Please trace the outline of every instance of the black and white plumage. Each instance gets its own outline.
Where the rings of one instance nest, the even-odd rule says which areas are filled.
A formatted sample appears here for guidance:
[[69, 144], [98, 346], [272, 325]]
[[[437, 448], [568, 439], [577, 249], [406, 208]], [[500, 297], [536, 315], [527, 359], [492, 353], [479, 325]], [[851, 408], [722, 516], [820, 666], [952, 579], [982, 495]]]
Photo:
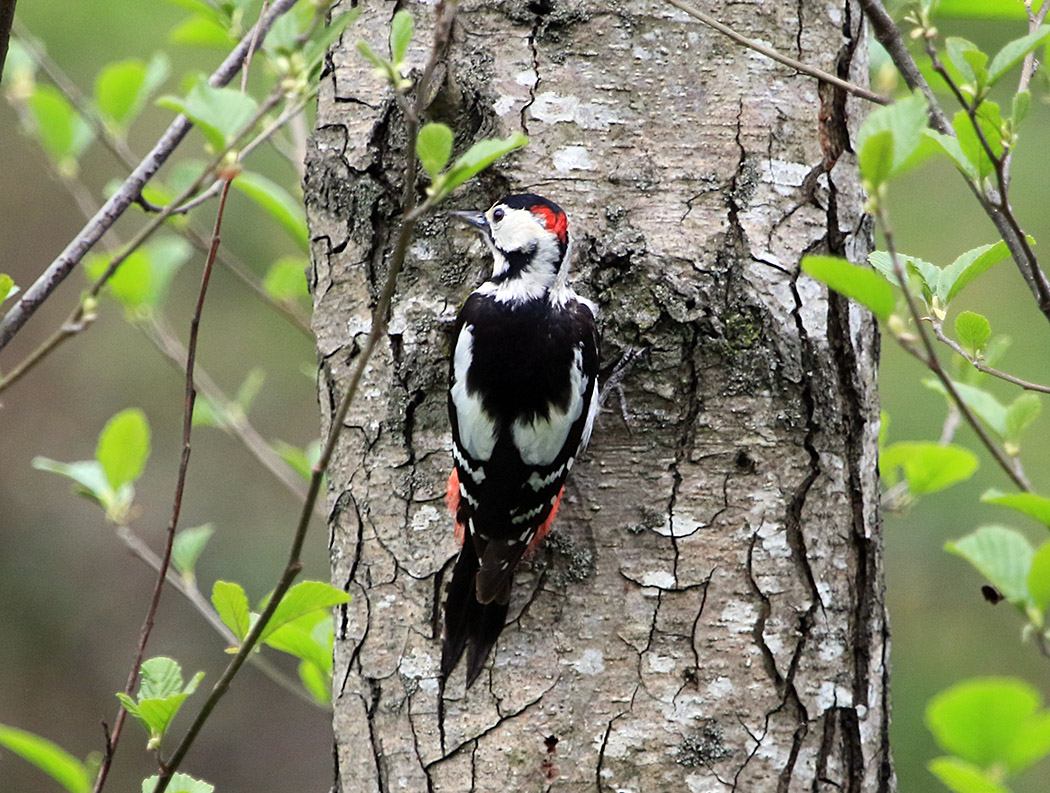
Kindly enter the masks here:
[[566, 476], [589, 437], [597, 408], [598, 337], [594, 305], [574, 292], [567, 279], [571, 249], [566, 214], [555, 204], [533, 193], [505, 197], [486, 212], [454, 213], [479, 231], [493, 254], [492, 275], [467, 298], [458, 315], [453, 334], [448, 403], [453, 442], [454, 468], [448, 482], [447, 498], [462, 548], [455, 565], [446, 602], [442, 673], [447, 678], [467, 649], [467, 686], [475, 681], [505, 624], [514, 571], [523, 554], [548, 532], [558, 508]]

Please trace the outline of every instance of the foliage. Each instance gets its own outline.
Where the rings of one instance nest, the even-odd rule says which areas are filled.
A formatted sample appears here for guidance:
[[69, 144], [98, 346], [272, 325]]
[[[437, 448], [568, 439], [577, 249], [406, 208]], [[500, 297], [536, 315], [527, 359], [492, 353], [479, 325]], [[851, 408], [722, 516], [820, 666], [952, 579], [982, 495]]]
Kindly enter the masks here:
[[[869, 255], [870, 269], [826, 257], [806, 257], [802, 270], [872, 311], [890, 336], [934, 374], [923, 383], [945, 397], [949, 415], [940, 442], [899, 441], [883, 447], [880, 468], [890, 507], [902, 508], [927, 495], [968, 479], [978, 467], [976, 454], [950, 441], [955, 417], [962, 416], [1019, 492], [987, 491], [981, 500], [1006, 507], [1050, 526], [1050, 499], [1032, 491], [1021, 465], [1021, 448], [1050, 388], [1027, 382], [994, 368], [1010, 341], [993, 333], [991, 320], [974, 310], [959, 311], [950, 325], [945, 322], [961, 292], [1004, 259], [1013, 258], [1022, 272], [1038, 270], [1033, 240], [1021, 231], [1008, 202], [1010, 157], [1022, 139], [1020, 131], [1032, 101], [1029, 81], [1033, 73], [1047, 73], [1045, 65], [1025, 72], [1005, 114], [989, 91], [1050, 39], [1050, 26], [1032, 24], [1029, 32], [1009, 42], [991, 57], [972, 42], [952, 35], [942, 40], [932, 18], [936, 12], [944, 19], [981, 9], [982, 14], [1013, 17], [1021, 4], [1006, 1], [963, 4], [945, 0], [939, 5], [924, 2], [905, 20], [914, 24], [913, 39], [922, 42], [930, 62], [923, 73], [959, 105], [947, 128], [932, 128], [928, 99], [918, 92], [872, 112], [857, 136], [858, 161], [870, 209], [884, 233], [887, 248]], [[961, 682], [934, 698], [927, 707], [927, 725], [947, 755], [930, 762], [930, 771], [955, 793], [1008, 793], [1007, 781], [1050, 753], [1050, 715], [1030, 685], [1014, 679], [980, 678]], [[924, 141], [933, 145], [932, 152], [952, 163], [987, 211], [1002, 219], [1003, 238], [966, 251], [944, 266], [898, 251], [888, 217], [888, 184], [924, 157]], [[1050, 657], [1047, 610], [1050, 605], [1050, 541], [1033, 546], [1025, 534], [1007, 525], [985, 525], [945, 547], [970, 563], [984, 579], [990, 600], [1006, 599], [1022, 617], [1025, 635], [1033, 638], [1043, 654]], [[993, 393], [993, 382], [1006, 380], [1017, 390], [1008, 404]], [[940, 363], [937, 342], [954, 355], [954, 377]]]
[[[193, 404], [192, 426], [218, 427], [240, 439], [257, 458], [287, 484], [299, 478], [318, 484], [341, 422], [324, 448], [316, 439], [300, 445], [260, 439], [249, 424], [249, 413], [266, 380], [263, 369], [252, 367], [233, 397], [226, 397], [199, 368], [192, 369], [199, 307], [188, 352], [168, 326], [169, 292], [196, 253], [207, 255], [206, 273], [216, 257], [277, 311], [306, 333], [309, 298], [306, 277], [310, 244], [298, 175], [291, 169], [259, 171], [248, 157], [267, 141], [296, 166], [295, 145], [307, 128], [304, 106], [316, 95], [326, 52], [358, 14], [354, 11], [338, 15], [326, 26], [332, 0], [311, 0], [297, 4], [277, 19], [253, 56], [266, 77], [227, 87], [192, 71], [170, 86], [173, 59], [161, 52], [148, 59], [126, 58], [106, 64], [95, 75], [90, 95], [81, 96], [68, 79], [38, 80], [39, 72], [58, 73], [38, 44], [14, 40], [5, 73], [6, 96], [16, 110], [25, 133], [40, 145], [59, 180], [80, 200], [92, 193], [80, 180], [80, 166], [88, 151], [103, 145], [131, 170], [137, 160], [128, 143], [164, 110], [183, 115], [202, 136], [191, 135], [188, 155], [171, 163], [138, 194], [135, 202], [147, 215], [129, 243], [92, 251], [83, 262], [89, 286], [71, 317], [53, 339], [0, 381], [2, 391], [61, 343], [88, 328], [110, 298], [165, 356], [183, 364], [201, 392]], [[325, 708], [331, 704], [334, 634], [332, 608], [350, 600], [346, 593], [321, 581], [290, 582], [299, 571], [298, 550], [313, 507], [312, 494], [304, 505], [289, 564], [273, 592], [252, 609], [243, 586], [227, 580], [214, 581], [210, 602], [198, 590], [197, 566], [217, 528], [211, 524], [176, 531], [177, 516], [170, 527], [170, 580], [233, 643], [227, 675], [235, 674], [241, 662], [257, 660], [260, 645], [297, 658], [300, 692]], [[33, 466], [73, 481], [73, 492], [96, 504], [129, 547], [160, 570], [163, 563], [134, 532], [133, 525], [142, 508], [134, 491], [151, 454], [151, 431], [144, 411], [131, 407], [112, 416], [100, 433], [93, 458], [69, 463], [38, 456]], [[214, 786], [175, 771], [179, 761], [160, 760], [159, 750], [180, 710], [195, 691], [203, 672], [184, 680], [178, 661], [158, 656], [143, 662], [132, 677], [139, 689], [116, 693], [123, 709], [142, 724], [163, 773], [143, 780], [142, 789], [210, 793]], [[482, 170], [526, 142], [522, 135], [471, 142], [449, 165], [455, 143], [450, 129], [427, 123], [410, 143], [432, 180], [424, 204], [405, 208], [405, 228]], [[218, 223], [210, 240], [193, 226], [197, 209], [222, 192], [219, 220], [229, 187], [251, 204], [258, 220], [284, 230], [291, 248], [255, 269], [241, 265], [219, 248]], [[250, 0], [169, 0], [190, 14], [170, 33], [173, 44], [228, 49], [252, 34], [259, 4]], [[47, 740], [12, 728], [0, 728], [0, 744], [33, 763], [71, 791], [89, 790], [96, 775], [103, 785], [119, 730], [109, 739], [100, 769], [81, 763]], [[413, 44], [413, 16], [400, 10], [391, 24], [389, 58], [368, 54], [390, 83], [392, 102], [403, 102], [416, 86], [404, 63]], [[181, 758], [227, 681], [221, 679], [172, 756]], [[0, 303], [20, 291], [9, 276], [0, 273]], [[106, 191], [119, 194], [127, 184], [115, 180]], [[415, 103], [417, 117], [425, 107], [422, 89]], [[181, 505], [181, 486], [176, 492], [174, 515]]]

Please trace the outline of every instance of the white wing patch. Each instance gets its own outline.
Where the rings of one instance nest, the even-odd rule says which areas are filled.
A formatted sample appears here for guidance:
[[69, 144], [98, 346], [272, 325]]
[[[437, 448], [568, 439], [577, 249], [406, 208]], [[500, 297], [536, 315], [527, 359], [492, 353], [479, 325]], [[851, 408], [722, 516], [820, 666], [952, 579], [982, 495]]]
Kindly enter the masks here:
[[466, 325], [462, 329], [457, 340], [454, 356], [453, 372], [455, 381], [450, 390], [452, 400], [456, 410], [459, 433], [459, 441], [466, 453], [476, 460], [486, 461], [490, 458], [496, 441], [495, 422], [484, 409], [480, 397], [469, 393], [467, 387], [467, 374], [472, 360], [473, 336], [473, 325]]
[[550, 465], [562, 450], [572, 425], [580, 416], [584, 410], [583, 396], [585, 379], [583, 375], [582, 344], [575, 348], [573, 364], [570, 374], [570, 395], [567, 410], [563, 411], [551, 405], [548, 419], [538, 418], [531, 421], [516, 420], [512, 426], [513, 439], [524, 463], [535, 466], [543, 466]]

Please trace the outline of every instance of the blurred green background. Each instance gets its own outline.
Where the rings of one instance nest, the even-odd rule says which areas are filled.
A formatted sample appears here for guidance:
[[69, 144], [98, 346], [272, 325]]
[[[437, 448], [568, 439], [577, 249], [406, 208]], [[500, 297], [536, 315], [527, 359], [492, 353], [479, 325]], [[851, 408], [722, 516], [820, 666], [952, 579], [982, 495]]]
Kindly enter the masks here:
[[[29, 467], [35, 454], [67, 461], [90, 458], [103, 422], [125, 406], [143, 407], [153, 428], [153, 456], [139, 487], [137, 530], [158, 548], [167, 522], [180, 442], [183, 378], [125, 323], [116, 304], [104, 300], [99, 321], [3, 396], [0, 423], [0, 721], [45, 735], [81, 758], [102, 745], [101, 719], [112, 720], [152, 583], [152, 573], [129, 555], [93, 505], [68, 494], [65, 482]], [[942, 551], [943, 543], [993, 521], [1022, 528], [1036, 545], [1045, 539], [1045, 530], [977, 499], [985, 487], [1009, 485], [984, 454], [974, 481], [918, 503], [908, 514], [885, 517], [887, 588], [893, 638], [893, 743], [901, 791], [941, 790], [924, 765], [939, 752], [923, 724], [923, 708], [933, 694], [970, 675], [1019, 675], [1050, 697], [1050, 662], [1020, 640], [1020, 621], [1007, 605], [990, 606], [980, 597], [980, 578], [963, 561]], [[217, 711], [185, 768], [226, 792], [254, 790], [326, 790], [332, 781], [329, 715], [298, 700], [250, 668]], [[271, 586], [283, 565], [297, 508], [295, 500], [263, 473], [235, 440], [215, 429], [197, 428], [181, 527], [212, 521], [218, 530], [197, 569], [205, 590], [217, 577], [239, 581], [256, 600]], [[314, 382], [301, 372], [315, 363], [312, 345], [219, 268], [203, 316], [200, 364], [231, 394], [254, 366], [267, 371], [266, 384], [250, 416], [264, 436], [303, 446], [318, 434]], [[47, 4], [22, 0], [18, 16], [85, 91], [102, 65], [119, 58], [147, 58], [160, 47], [172, 54], [173, 74], [163, 91], [176, 91], [178, 76], [189, 70], [211, 71], [222, 56], [217, 50], [169, 46], [165, 37], [186, 12], [162, 0], [53, 0]], [[22, 135], [7, 102], [0, 106], [0, 268], [25, 287], [82, 226], [82, 216], [49, 169], [41, 149]], [[901, 250], [944, 266], [968, 248], [995, 240], [995, 232], [951, 167], [930, 162], [891, 187], [891, 215]], [[979, 310], [1015, 342], [1001, 366], [1026, 379], [1050, 383], [1050, 331], [1012, 265], [1006, 261], [963, 294], [954, 310]], [[926, 374], [890, 342], [884, 348], [881, 382], [890, 440], [938, 438], [944, 400], [918, 383]], [[1050, 107], [1037, 97], [1014, 162], [1013, 204], [1022, 224], [1038, 241], [1050, 240]], [[203, 668], [209, 688], [226, 662], [221, 641], [177, 595], [166, 592], [149, 653], [175, 655], [188, 673]], [[292, 244], [258, 210], [234, 196], [223, 237], [259, 274]], [[21, 358], [69, 313], [84, 282], [78, 271], [34, 318], [5, 354], [6, 365]], [[131, 723], [118, 754], [111, 789], [132, 791], [152, 768], [139, 725]], [[1050, 493], [1050, 412], [1044, 412], [1029, 435], [1022, 459], [1037, 491]], [[168, 311], [183, 339], [202, 261], [198, 255], [175, 278]], [[973, 21], [943, 24], [944, 32], [970, 37], [989, 51], [1024, 32], [1020, 25]], [[49, 790], [43, 777], [17, 758], [0, 751], [0, 791]], [[121, 168], [96, 144], [82, 161], [82, 178], [97, 193]], [[171, 118], [167, 111], [149, 110], [132, 131], [131, 146], [142, 154]], [[327, 578], [326, 529], [318, 523], [308, 539], [307, 576]], [[1015, 783], [1015, 793], [1045, 792], [1050, 765], [1044, 762]], [[261, 170], [288, 184], [297, 179], [286, 161], [263, 151]], [[1005, 383], [991, 386], [1004, 402], [1017, 395]], [[971, 432], [963, 427], [956, 439], [976, 449]], [[187, 146], [199, 153], [203, 140], [194, 132]], [[188, 723], [183, 712], [174, 732]]]

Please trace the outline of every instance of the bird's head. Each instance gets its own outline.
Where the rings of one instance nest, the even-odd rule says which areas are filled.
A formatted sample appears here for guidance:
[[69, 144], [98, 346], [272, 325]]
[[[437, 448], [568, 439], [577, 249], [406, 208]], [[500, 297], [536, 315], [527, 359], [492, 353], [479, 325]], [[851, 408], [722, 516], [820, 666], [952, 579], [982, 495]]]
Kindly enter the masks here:
[[566, 283], [570, 249], [567, 217], [559, 206], [538, 195], [527, 193], [508, 196], [498, 201], [485, 212], [453, 212], [452, 215], [468, 223], [479, 231], [493, 254], [492, 274], [487, 281], [509, 298], [518, 299], [543, 296], [557, 283]]

